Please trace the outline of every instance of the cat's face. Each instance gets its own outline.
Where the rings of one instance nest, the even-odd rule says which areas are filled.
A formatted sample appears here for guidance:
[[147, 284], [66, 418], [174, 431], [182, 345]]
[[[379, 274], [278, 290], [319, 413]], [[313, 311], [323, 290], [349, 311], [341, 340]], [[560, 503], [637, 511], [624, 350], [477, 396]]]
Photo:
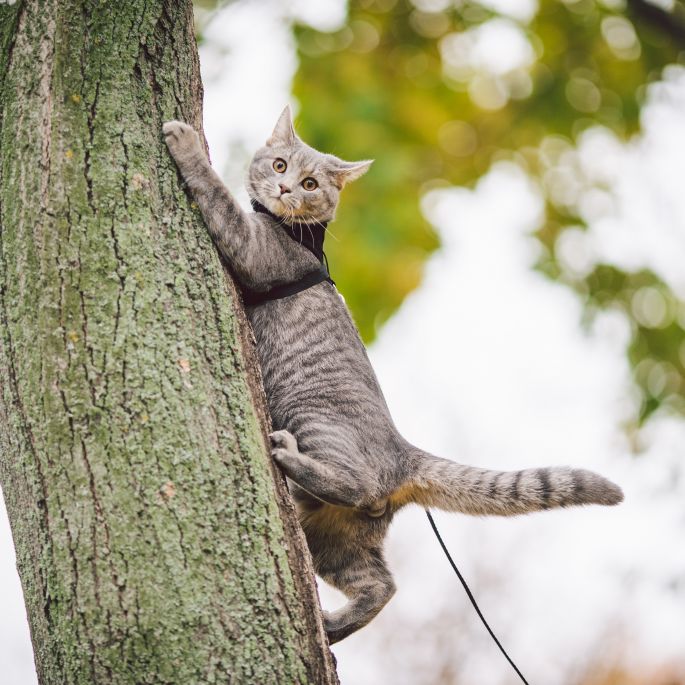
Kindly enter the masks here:
[[321, 153], [302, 142], [295, 133], [292, 122], [290, 108], [286, 107], [266, 145], [258, 150], [248, 168], [248, 193], [273, 213], [288, 222], [305, 222], [312, 223], [328, 221], [334, 218], [340, 192], [347, 182], [354, 180], [367, 171], [372, 162], [366, 161], [350, 163], [331, 155]]

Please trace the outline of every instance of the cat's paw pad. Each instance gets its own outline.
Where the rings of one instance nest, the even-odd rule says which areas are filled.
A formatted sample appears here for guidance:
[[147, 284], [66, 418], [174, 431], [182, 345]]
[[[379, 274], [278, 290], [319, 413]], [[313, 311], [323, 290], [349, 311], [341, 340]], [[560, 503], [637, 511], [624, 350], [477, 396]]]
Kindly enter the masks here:
[[188, 152], [201, 151], [202, 149], [197, 132], [189, 125], [179, 121], [169, 121], [164, 123], [162, 128], [166, 144], [171, 152], [175, 155], [179, 153]]
[[287, 430], [279, 430], [281, 431], [276, 431], [270, 434], [269, 437], [273, 452], [279, 449], [296, 454], [298, 450], [297, 442], [294, 436]]

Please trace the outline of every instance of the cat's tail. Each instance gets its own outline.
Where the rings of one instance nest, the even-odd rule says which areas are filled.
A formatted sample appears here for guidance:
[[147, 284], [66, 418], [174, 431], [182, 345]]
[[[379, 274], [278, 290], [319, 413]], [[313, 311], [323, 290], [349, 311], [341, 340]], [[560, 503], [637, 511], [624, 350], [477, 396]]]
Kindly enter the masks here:
[[412, 502], [428, 507], [474, 515], [494, 515], [507, 516], [554, 508], [590, 504], [615, 505], [623, 501], [623, 493], [620, 487], [602, 476], [588, 470], [563, 467], [552, 467], [528, 469], [519, 471], [494, 471], [463, 465], [431, 455], [415, 448], [412, 454], [413, 467], [412, 475], [399, 492], [400, 504]]

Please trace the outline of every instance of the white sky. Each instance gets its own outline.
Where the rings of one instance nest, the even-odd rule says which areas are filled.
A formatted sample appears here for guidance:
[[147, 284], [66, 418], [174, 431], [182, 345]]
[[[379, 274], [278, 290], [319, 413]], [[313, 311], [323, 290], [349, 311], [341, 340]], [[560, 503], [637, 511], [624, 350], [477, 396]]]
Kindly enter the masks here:
[[[635, 407], [625, 354], [629, 328], [618, 313], [601, 316], [589, 332], [580, 328], [580, 301], [568, 290], [531, 271], [538, 247], [530, 236], [541, 216], [539, 192], [515, 166], [499, 165], [473, 191], [449, 190], [424, 198], [424, 211], [441, 236], [442, 247], [429, 261], [423, 283], [385, 327], [370, 354], [397, 423], [407, 438], [439, 455], [482, 466], [513, 468], [547, 464], [570, 464], [594, 468], [624, 485], [627, 500], [620, 508], [571, 510], [502, 521], [437, 514], [438, 524], [493, 627], [531, 682], [565, 685], [582, 673], [583, 665], [602, 656], [645, 671], [669, 663], [685, 669], [685, 560], [682, 462], [685, 422], [665, 417], [654, 420], [642, 436], [647, 451], [641, 457], [630, 457], [620, 424]], [[440, 551], [421, 510], [404, 510], [391, 528], [387, 554], [399, 588], [396, 597], [371, 625], [335, 647], [342, 685], [428, 685], [451, 677], [486, 685], [502, 685], [517, 682], [478, 621]], [[585, 205], [592, 221], [591, 231], [566, 246], [571, 265], [583, 267], [601, 259], [629, 268], [648, 266], [685, 294], [685, 200], [681, 190], [685, 152], [685, 77], [682, 70], [670, 69], [662, 86], [652, 89], [642, 135], [625, 147], [603, 131], [585, 138], [578, 157], [586, 172], [611, 184], [617, 199], [589, 197]], [[265, 2], [239, 2], [224, 9], [208, 26], [201, 57], [205, 90], [205, 124], [214, 163], [236, 191], [250, 152], [264, 141], [286, 101], [296, 65], [293, 42], [285, 20], [294, 13], [325, 28], [341, 22], [343, 3]], [[4, 508], [0, 509], [0, 672], [7, 685], [35, 684], [27, 629]], [[329, 608], [341, 602], [338, 594], [322, 586], [322, 602]], [[335, 232], [344, 240], [344, 225]]]

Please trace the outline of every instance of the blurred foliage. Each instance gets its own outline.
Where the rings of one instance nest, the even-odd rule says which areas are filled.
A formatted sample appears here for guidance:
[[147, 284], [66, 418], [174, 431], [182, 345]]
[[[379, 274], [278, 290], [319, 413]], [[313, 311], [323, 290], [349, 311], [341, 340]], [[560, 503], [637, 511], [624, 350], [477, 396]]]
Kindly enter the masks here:
[[629, 355], [643, 398], [641, 421], [660, 406], [671, 406], [684, 414], [685, 361], [683, 308], [669, 289], [653, 272], [628, 273], [604, 264], [583, 277], [566, 272], [557, 256], [558, 237], [568, 228], [585, 226], [577, 206], [588, 181], [570, 155], [580, 134], [591, 126], [604, 126], [624, 139], [637, 131], [647, 85], [660, 78], [665, 65], [684, 61], [685, 10], [677, 0], [670, 10], [639, 0], [552, 0], [508, 2], [500, 0], [350, 0], [347, 25], [330, 34], [305, 26], [295, 26], [300, 63], [293, 90], [302, 105], [297, 130], [312, 146], [351, 159], [378, 158], [367, 177], [347, 188], [333, 231], [342, 233], [339, 241], [329, 240], [328, 249], [333, 271], [366, 342], [420, 281], [423, 263], [439, 242], [419, 210], [419, 197], [429, 189], [451, 184], [471, 186], [499, 159], [513, 159], [538, 180], [546, 201], [546, 220], [537, 233], [544, 251], [538, 267], [550, 277], [573, 286], [587, 300], [588, 312], [613, 306], [625, 312], [635, 328]]

